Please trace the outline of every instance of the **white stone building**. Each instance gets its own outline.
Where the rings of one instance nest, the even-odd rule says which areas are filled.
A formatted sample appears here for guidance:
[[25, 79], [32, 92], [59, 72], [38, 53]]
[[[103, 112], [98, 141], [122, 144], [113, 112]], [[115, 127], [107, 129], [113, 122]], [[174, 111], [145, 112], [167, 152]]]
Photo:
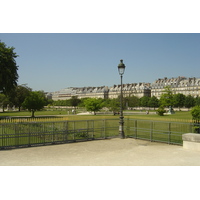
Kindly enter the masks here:
[[[155, 96], [159, 99], [166, 85], [171, 87], [174, 94], [182, 93], [183, 94], [187, 96], [187, 95], [191, 95], [195, 97], [196, 97], [200, 95], [200, 78], [189, 78], [178, 76], [180, 77], [172, 78], [168, 78], [166, 77], [162, 79], [159, 78], [152, 83], [139, 83], [123, 84], [122, 88], [123, 94], [124, 97], [131, 96], [136, 96], [140, 98], [144, 96]], [[66, 88], [56, 92], [51, 93], [53, 101], [54, 100], [64, 100], [69, 99], [73, 96], [77, 96], [79, 98], [84, 98], [88, 97], [93, 98], [116, 98], [120, 95], [121, 91], [121, 85], [114, 85], [110, 87], [106, 86], [94, 87], [72, 87]]]

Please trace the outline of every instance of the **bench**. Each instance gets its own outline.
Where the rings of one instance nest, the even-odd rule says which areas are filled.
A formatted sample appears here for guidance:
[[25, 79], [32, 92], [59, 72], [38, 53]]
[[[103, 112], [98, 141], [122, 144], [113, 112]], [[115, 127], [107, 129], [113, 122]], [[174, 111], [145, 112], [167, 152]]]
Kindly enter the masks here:
[[200, 134], [194, 133], [187, 133], [182, 135], [183, 144], [183, 148], [191, 150], [200, 151]]

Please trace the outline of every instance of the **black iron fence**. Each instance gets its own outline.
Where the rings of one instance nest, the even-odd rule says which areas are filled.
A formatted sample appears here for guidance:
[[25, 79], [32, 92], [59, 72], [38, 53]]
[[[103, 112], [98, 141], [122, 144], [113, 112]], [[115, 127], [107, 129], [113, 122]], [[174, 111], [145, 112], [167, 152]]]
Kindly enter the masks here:
[[164, 142], [169, 144], [173, 144], [182, 145], [183, 143], [182, 138], [182, 134], [187, 133], [191, 133], [195, 132], [195, 131], [197, 124], [192, 123], [174, 122], [157, 121], [143, 120], [126, 120], [126, 137], [130, 137], [138, 139], [143, 139], [152, 141], [157, 142]]
[[64, 143], [79, 141], [99, 139], [103, 139], [111, 137], [116, 137], [118, 134], [118, 121], [114, 119], [115, 120], [96, 120], [74, 121], [67, 121], [45, 122], [38, 121], [36, 122], [30, 122], [8, 123], [0, 123], [0, 148], [3, 149], [23, 147], [44, 145]]
[[[94, 120], [72, 121], [64, 121], [44, 122], [38, 121], [34, 122], [0, 123], [0, 149], [8, 149], [12, 148], [25, 147], [45, 145], [65, 143], [90, 140], [111, 138], [115, 137], [119, 137], [119, 119], [106, 119], [104, 120]], [[171, 144], [177, 144], [182, 145], [182, 134], [195, 132], [197, 128], [197, 124], [191, 123], [168, 122], [156, 121], [145, 120], [125, 119], [124, 128], [126, 137], [133, 138], [143, 139], [153, 141], [163, 142]]]

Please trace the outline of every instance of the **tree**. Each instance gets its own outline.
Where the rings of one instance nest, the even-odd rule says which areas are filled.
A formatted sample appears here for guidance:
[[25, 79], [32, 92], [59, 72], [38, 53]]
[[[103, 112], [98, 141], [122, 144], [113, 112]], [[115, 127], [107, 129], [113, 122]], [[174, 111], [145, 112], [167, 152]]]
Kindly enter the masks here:
[[8, 105], [10, 103], [9, 100], [6, 95], [2, 94], [0, 94], [0, 106], [2, 107], [3, 113], [4, 111], [4, 107]]
[[195, 104], [195, 100], [193, 96], [189, 95], [185, 97], [185, 99], [184, 103], [185, 107], [189, 109], [190, 108], [194, 106]]
[[200, 106], [196, 106], [192, 108], [191, 113], [194, 121], [198, 121], [199, 123], [200, 119]]
[[[127, 101], [128, 97], [124, 97], [122, 94], [122, 108], [123, 110], [127, 107], [128, 101], [128, 99]], [[118, 96], [117, 101], [119, 101], [121, 105], [121, 94], [119, 95]]]
[[128, 106], [131, 107], [138, 107], [139, 105], [139, 98], [135, 96], [129, 96], [131, 97], [126, 97], [128, 102]]
[[17, 85], [19, 86], [15, 87], [14, 91], [13, 89], [12, 91], [9, 95], [9, 99], [13, 104], [14, 105], [19, 108], [19, 112], [20, 111], [22, 104], [26, 98], [28, 95], [29, 97], [29, 95], [32, 90], [32, 89], [28, 87], [25, 85]]
[[77, 96], [72, 96], [70, 100], [69, 101], [71, 107], [72, 105], [75, 109], [75, 114], [76, 112], [76, 108], [81, 101], [80, 98], [79, 100]]
[[200, 97], [198, 95], [195, 99], [195, 104], [196, 106], [200, 106]]
[[32, 113], [31, 117], [35, 117], [34, 116], [35, 111], [42, 110], [40, 109], [44, 108], [45, 102], [45, 100], [43, 96], [40, 91], [34, 91], [29, 93], [31, 94], [27, 97], [26, 98], [22, 105], [23, 107], [27, 109], [31, 112], [32, 112]]
[[194, 130], [196, 133], [200, 133], [200, 125], [199, 127], [200, 123], [200, 106], [196, 106], [192, 108], [191, 112], [193, 121], [196, 125], [195, 127], [194, 125]]
[[158, 108], [157, 113], [159, 116], [163, 116], [164, 114], [165, 112], [166, 114], [166, 110], [164, 109], [164, 105], [163, 107], [162, 105]]
[[144, 96], [140, 98], [140, 106], [143, 107], [148, 107], [149, 105], [149, 103], [150, 97], [146, 96]]
[[170, 106], [172, 107], [174, 104], [174, 102], [172, 90], [170, 86], [166, 86], [164, 89], [163, 93], [161, 94], [160, 101], [161, 106], [167, 107], [171, 107]]
[[47, 106], [49, 103], [49, 101], [45, 94], [46, 93], [42, 90], [38, 91], [37, 91], [40, 96], [40, 97], [44, 99], [44, 106]]
[[175, 93], [173, 97], [174, 99], [174, 106], [179, 108], [180, 111], [180, 108], [184, 106], [185, 99], [185, 95], [180, 93], [176, 94]]
[[6, 44], [0, 41], [0, 91], [1, 91], [5, 94], [7, 94], [15, 88], [17, 84], [18, 78], [18, 72], [17, 74], [18, 67], [16, 64], [15, 58], [17, 58], [18, 57], [14, 51], [14, 47], [7, 47]]
[[159, 101], [157, 97], [153, 96], [149, 99], [149, 107], [153, 107], [155, 111], [156, 106], [157, 107], [159, 107]]
[[85, 106], [87, 111], [93, 111], [95, 116], [96, 114], [96, 112], [103, 108], [103, 103], [102, 99], [90, 98], [89, 98], [85, 100], [84, 103]]
[[109, 105], [109, 110], [113, 112], [115, 116], [115, 113], [118, 113], [120, 110], [120, 103], [118, 99], [111, 99], [109, 104], [108, 107]]

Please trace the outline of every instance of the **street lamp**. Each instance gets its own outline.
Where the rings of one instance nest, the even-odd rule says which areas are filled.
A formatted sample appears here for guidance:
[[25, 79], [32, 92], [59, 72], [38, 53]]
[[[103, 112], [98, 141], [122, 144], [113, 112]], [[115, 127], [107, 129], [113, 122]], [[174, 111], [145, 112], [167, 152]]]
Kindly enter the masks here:
[[122, 139], [126, 138], [125, 137], [124, 130], [124, 121], [122, 104], [123, 99], [122, 86], [123, 86], [122, 83], [122, 78], [125, 70], [125, 66], [122, 59], [121, 61], [120, 59], [120, 64], [118, 66], [119, 75], [121, 76], [121, 89], [120, 104], [120, 114], [119, 129], [119, 133]]

